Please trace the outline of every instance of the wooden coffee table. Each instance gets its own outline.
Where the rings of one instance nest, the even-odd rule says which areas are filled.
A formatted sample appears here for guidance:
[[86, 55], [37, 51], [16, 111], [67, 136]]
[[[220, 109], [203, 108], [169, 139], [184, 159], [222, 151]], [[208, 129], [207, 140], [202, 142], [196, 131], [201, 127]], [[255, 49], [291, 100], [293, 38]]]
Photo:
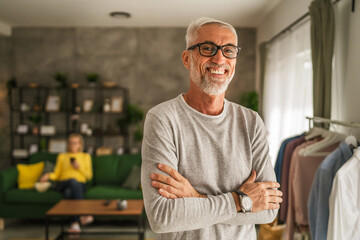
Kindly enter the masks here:
[[[138, 222], [138, 231], [134, 231], [132, 232], [128, 231], [104, 232], [96, 232], [98, 234], [139, 234], [139, 239], [143, 240], [145, 232], [145, 220], [143, 217], [144, 205], [143, 200], [127, 200], [128, 204], [127, 208], [124, 210], [117, 210], [116, 200], [111, 201], [111, 203], [107, 206], [103, 205], [107, 200], [83, 200], [63, 200], [59, 201], [56, 205], [46, 212], [46, 231], [45, 229], [46, 240], [50, 239], [49, 238], [49, 220], [53, 217], [61, 217], [68, 218], [72, 216], [90, 215], [97, 216], [132, 216], [137, 218]], [[56, 239], [63, 239], [67, 235], [71, 234], [64, 231], [64, 221], [61, 221], [61, 231], [59, 235]], [[83, 231], [79, 234], [93, 234], [94, 232], [85, 232]]]

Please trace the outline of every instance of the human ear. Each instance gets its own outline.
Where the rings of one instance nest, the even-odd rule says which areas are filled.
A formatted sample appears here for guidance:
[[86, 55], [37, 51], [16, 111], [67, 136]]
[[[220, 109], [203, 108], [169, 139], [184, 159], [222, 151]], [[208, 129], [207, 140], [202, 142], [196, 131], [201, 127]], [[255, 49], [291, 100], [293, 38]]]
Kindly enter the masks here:
[[190, 60], [189, 57], [190, 59], [189, 53], [188, 51], [184, 51], [182, 55], [183, 65], [184, 63], [185, 68], [189, 69], [190, 64]]

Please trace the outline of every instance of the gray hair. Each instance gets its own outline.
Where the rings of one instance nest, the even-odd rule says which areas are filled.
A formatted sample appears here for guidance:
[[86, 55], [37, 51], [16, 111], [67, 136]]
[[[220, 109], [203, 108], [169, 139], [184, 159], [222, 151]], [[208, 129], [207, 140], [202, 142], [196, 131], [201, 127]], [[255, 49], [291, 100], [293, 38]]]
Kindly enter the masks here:
[[185, 37], [186, 43], [186, 48], [190, 47], [190, 45], [192, 45], [197, 37], [197, 31], [204, 25], [211, 24], [215, 24], [221, 27], [227, 28], [227, 29], [231, 30], [236, 37], [236, 44], [238, 41], [238, 37], [236, 31], [234, 27], [228, 23], [218, 20], [212, 18], [202, 17], [190, 23], [190, 24], [187, 29], [187, 32]]

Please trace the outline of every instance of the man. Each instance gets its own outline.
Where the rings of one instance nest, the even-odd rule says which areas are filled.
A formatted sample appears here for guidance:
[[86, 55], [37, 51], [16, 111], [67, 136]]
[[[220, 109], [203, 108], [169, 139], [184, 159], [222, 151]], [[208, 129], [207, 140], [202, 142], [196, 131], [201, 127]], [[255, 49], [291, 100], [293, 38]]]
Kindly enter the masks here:
[[153, 231], [161, 233], [161, 239], [256, 239], [255, 224], [272, 222], [276, 215], [282, 193], [276, 189], [280, 185], [275, 182], [275, 175], [268, 154], [268, 147], [264, 125], [257, 113], [225, 99], [225, 92], [235, 72], [236, 58], [240, 49], [237, 45], [237, 35], [233, 27], [227, 23], [202, 17], [188, 26], [186, 38], [187, 47], [182, 56], [184, 66], [189, 70], [190, 84], [188, 92], [155, 107], [149, 111], [146, 117], [142, 150], [142, 185], [146, 212]]

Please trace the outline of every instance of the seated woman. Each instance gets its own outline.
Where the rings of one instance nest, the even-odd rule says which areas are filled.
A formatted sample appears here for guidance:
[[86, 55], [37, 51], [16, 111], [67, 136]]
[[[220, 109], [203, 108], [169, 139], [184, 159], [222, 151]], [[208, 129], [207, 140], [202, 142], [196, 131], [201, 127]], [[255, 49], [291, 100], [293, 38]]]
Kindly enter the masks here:
[[[83, 194], [85, 193], [86, 187], [85, 182], [91, 180], [93, 176], [91, 157], [88, 153], [84, 153], [83, 150], [84, 143], [83, 138], [80, 134], [71, 134], [68, 138], [68, 145], [67, 143], [68, 153], [63, 153], [58, 155], [55, 167], [53, 173], [45, 173], [39, 181], [44, 182], [51, 180], [56, 182], [55, 189], [63, 193], [65, 199], [83, 199]], [[94, 220], [92, 216], [82, 216], [80, 217], [75, 217], [72, 219], [70, 227], [68, 231], [72, 233], [77, 233], [81, 231], [79, 222], [83, 225], [89, 224]]]

